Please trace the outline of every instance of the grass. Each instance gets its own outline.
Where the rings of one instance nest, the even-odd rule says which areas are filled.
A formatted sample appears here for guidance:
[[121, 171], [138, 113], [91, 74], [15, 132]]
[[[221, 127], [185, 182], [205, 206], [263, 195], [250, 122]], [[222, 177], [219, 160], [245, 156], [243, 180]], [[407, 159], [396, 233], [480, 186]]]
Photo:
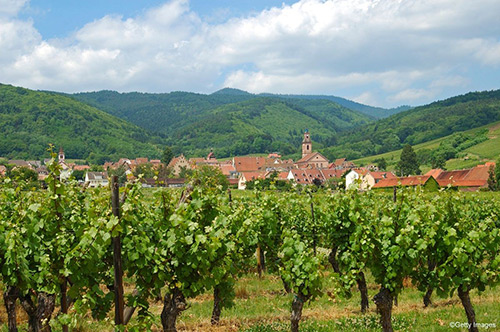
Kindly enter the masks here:
[[[488, 140], [466, 149], [464, 151], [467, 155], [467, 157], [448, 160], [445, 167], [449, 170], [470, 168], [487, 161], [496, 161], [500, 156], [500, 121], [463, 132], [466, 134], [473, 134], [485, 128], [489, 129]], [[365, 165], [374, 163], [374, 160], [382, 158], [386, 159], [388, 166], [388, 170], [394, 170], [396, 163], [400, 160], [401, 149], [373, 156], [361, 158], [353, 161], [356, 165]], [[434, 149], [438, 148], [441, 142], [449, 138], [452, 135], [415, 145], [412, 148], [417, 152], [423, 149]], [[430, 166], [422, 165], [421, 169], [424, 173], [430, 169]]]
[[[236, 301], [233, 307], [223, 311], [221, 324], [217, 327], [211, 327], [210, 320], [213, 299], [210, 292], [201, 295], [189, 301], [189, 309], [182, 314], [177, 324], [180, 331], [289, 331], [288, 319], [292, 296], [284, 292], [279, 277], [269, 274], [260, 279], [254, 274], [248, 274], [239, 280], [236, 286]], [[335, 296], [334, 284], [328, 271], [324, 274], [324, 294], [313, 302], [305, 305], [300, 331], [380, 331], [374, 304], [370, 302], [370, 308], [367, 314], [361, 314], [359, 307], [360, 298], [358, 292], [354, 290], [352, 298], [346, 299]], [[450, 322], [467, 322], [463, 308], [457, 296], [447, 299], [433, 298], [434, 306], [424, 309], [422, 303], [422, 294], [410, 284], [399, 297], [399, 307], [394, 307], [393, 314], [395, 331], [450, 331]], [[482, 295], [472, 291], [472, 297], [478, 323], [496, 324], [497, 328], [488, 331], [498, 331], [500, 327], [500, 287], [491, 289], [487, 289]], [[112, 331], [112, 316], [106, 321], [97, 322], [85, 317], [78, 317], [78, 331]], [[151, 303], [157, 330], [161, 327], [159, 317], [162, 307], [161, 302]], [[368, 287], [370, 300], [379, 290], [372, 278], [368, 275]], [[26, 330], [26, 316], [20, 311], [22, 331]], [[1, 302], [0, 322], [6, 322], [5, 309]], [[6, 326], [1, 326], [0, 331], [7, 331]]]

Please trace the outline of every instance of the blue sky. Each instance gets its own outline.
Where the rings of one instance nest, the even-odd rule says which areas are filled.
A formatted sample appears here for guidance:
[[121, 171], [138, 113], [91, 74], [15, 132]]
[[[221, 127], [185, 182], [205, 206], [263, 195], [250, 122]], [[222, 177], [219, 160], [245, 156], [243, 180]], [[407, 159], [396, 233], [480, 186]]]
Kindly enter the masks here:
[[[26, 19], [32, 18], [36, 29], [41, 33], [44, 38], [62, 38], [77, 30], [86, 24], [110, 14], [122, 15], [126, 18], [134, 17], [143, 13], [149, 9], [159, 6], [166, 2], [162, 0], [89, 0], [82, 1], [74, 0], [57, 0], [53, 1], [39, 0], [31, 0], [26, 8], [22, 11], [20, 16]], [[259, 0], [190, 0], [190, 9], [197, 13], [203, 18], [211, 22], [223, 22], [232, 17], [244, 16], [274, 7], [280, 7], [284, 4], [289, 4], [293, 1]]]
[[500, 88], [500, 24], [497, 15], [500, 11], [500, 0], [294, 0], [290, 1], [168, 0], [51, 1], [31, 0], [0, 0], [0, 82], [29, 88], [70, 92], [103, 90], [154, 92], [186, 91], [210, 93], [224, 87], [233, 87], [256, 93], [263, 92], [301, 94], [321, 94], [336, 95], [374, 106], [391, 107], [405, 104], [419, 105], [467, 92]]

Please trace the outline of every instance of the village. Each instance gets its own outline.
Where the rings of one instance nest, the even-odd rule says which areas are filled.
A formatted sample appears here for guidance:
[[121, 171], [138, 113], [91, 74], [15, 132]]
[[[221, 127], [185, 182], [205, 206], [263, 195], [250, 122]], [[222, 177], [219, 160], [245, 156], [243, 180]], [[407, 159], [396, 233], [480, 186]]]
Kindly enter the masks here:
[[[171, 159], [167, 166], [157, 159], [140, 158], [132, 159], [122, 158], [116, 162], [107, 162], [98, 167], [99, 171], [88, 165], [79, 165], [66, 161], [64, 150], [60, 148], [57, 159], [61, 169], [61, 179], [66, 180], [78, 172], [85, 176], [79, 181], [90, 187], [109, 186], [110, 176], [119, 169], [125, 174], [128, 181], [136, 180], [138, 172], [144, 168], [158, 172], [164, 169], [163, 176], [141, 178], [144, 187], [158, 186], [175, 187], [183, 187], [186, 181], [185, 175], [191, 170], [205, 166], [216, 168], [226, 177], [231, 187], [243, 190], [247, 189], [247, 183], [272, 178], [276, 181], [287, 182], [293, 186], [304, 185], [329, 186], [338, 189], [355, 189], [363, 191], [374, 189], [385, 189], [401, 186], [421, 186], [430, 191], [446, 187], [451, 187], [464, 191], [477, 191], [487, 188], [490, 168], [495, 166], [495, 162], [488, 162], [470, 169], [447, 171], [440, 169], [432, 169], [423, 175], [412, 175], [400, 177], [389, 171], [379, 170], [376, 165], [358, 166], [344, 158], [337, 159], [331, 162], [319, 152], [314, 152], [310, 133], [306, 129], [302, 143], [302, 158], [296, 161], [289, 159], [282, 159], [280, 153], [271, 153], [266, 156], [237, 156], [227, 160], [219, 161], [212, 150], [205, 158], [187, 158], [182, 154]], [[39, 181], [43, 182], [49, 173], [47, 166], [51, 159], [46, 159], [42, 161], [8, 160], [11, 169], [26, 168], [36, 172]], [[0, 165], [0, 177], [6, 176], [8, 166]]]

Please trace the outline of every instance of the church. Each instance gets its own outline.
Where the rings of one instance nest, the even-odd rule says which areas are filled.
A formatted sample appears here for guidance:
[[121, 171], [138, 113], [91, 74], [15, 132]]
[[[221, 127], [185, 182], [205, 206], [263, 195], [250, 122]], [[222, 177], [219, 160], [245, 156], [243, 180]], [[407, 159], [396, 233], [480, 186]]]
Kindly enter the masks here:
[[302, 142], [302, 158], [295, 163], [295, 167], [301, 169], [323, 169], [328, 168], [329, 164], [328, 159], [318, 152], [312, 152], [312, 143], [309, 131], [306, 129], [304, 133], [304, 138]]

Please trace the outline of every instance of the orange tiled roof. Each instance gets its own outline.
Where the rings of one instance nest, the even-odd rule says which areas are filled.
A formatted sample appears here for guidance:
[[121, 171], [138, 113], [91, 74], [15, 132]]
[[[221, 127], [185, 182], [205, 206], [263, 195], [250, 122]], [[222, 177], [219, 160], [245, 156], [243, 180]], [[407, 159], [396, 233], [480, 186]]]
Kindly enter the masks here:
[[376, 180], [388, 179], [392, 178], [396, 178], [396, 174], [395, 176], [392, 172], [374, 171], [370, 171], [369, 174]]
[[383, 179], [381, 180], [372, 187], [374, 188], [384, 188], [398, 186], [398, 185], [405, 186], [414, 186], [423, 185], [432, 177], [429, 175], [424, 175], [420, 176], [413, 176], [398, 178], [398, 177]]
[[90, 166], [88, 165], [75, 165], [73, 168], [73, 170], [81, 170], [81, 171], [85, 170], [90, 169]]
[[334, 178], [340, 178], [348, 170], [344, 169], [322, 169], [321, 171], [323, 174], [325, 179]]
[[307, 162], [311, 160], [318, 155], [322, 157], [326, 160], [327, 159], [318, 152], [314, 152], [306, 155], [295, 163], [303, 163]]
[[246, 181], [250, 181], [258, 179], [265, 179], [267, 172], [263, 171], [259, 172], [244, 172], [243, 171], [242, 176], [244, 176]]
[[441, 169], [432, 169], [428, 171], [425, 175], [429, 175], [435, 178], [436, 179], [437, 179], [439, 175], [443, 172], [445, 171]]
[[227, 176], [231, 175], [231, 172], [235, 172], [236, 170], [232, 164], [220, 164], [219, 167], [223, 175]]
[[234, 162], [234, 166], [237, 171], [241, 173], [242, 172], [252, 172], [259, 171], [265, 169], [266, 162], [266, 158], [260, 157], [235, 157], [233, 158]]
[[321, 170], [317, 169], [293, 169], [291, 171], [295, 181], [298, 183], [303, 184], [311, 184], [315, 178], [317, 178], [322, 181], [326, 180], [325, 179]]

